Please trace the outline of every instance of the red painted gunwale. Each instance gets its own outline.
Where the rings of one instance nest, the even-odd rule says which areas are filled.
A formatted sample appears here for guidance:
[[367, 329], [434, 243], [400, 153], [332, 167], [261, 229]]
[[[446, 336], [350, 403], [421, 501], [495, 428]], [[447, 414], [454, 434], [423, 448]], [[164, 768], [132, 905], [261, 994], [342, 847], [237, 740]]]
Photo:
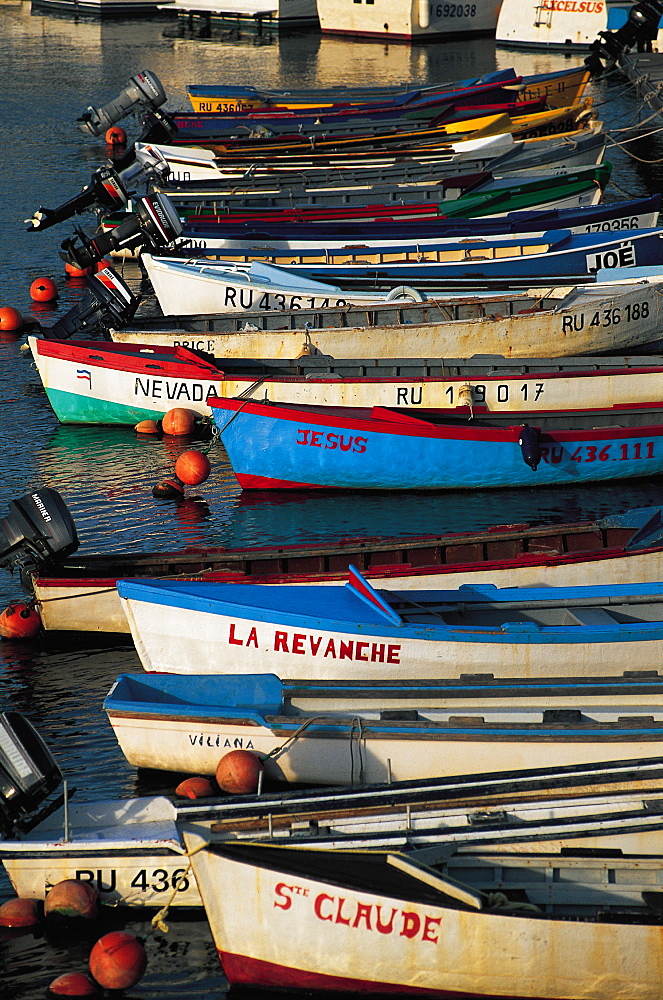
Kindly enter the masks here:
[[138, 346], [135, 352], [120, 343], [101, 345], [97, 342], [77, 341], [73, 342], [37, 339], [37, 351], [40, 356], [57, 358], [79, 364], [89, 363], [97, 367], [117, 370], [121, 369], [128, 372], [154, 375], [157, 369], [162, 376], [223, 379], [223, 373], [214, 365], [206, 360], [194, 351], [182, 346], [171, 347], [161, 346], [155, 348]]
[[[517, 424], [504, 428], [446, 425], [434, 425], [424, 420], [388, 410], [381, 407], [375, 407], [370, 411], [352, 408], [318, 407], [312, 406], [308, 408], [285, 404], [260, 404], [237, 399], [224, 399], [209, 396], [207, 403], [215, 409], [237, 412], [278, 420], [386, 434], [446, 440], [496, 441], [501, 442], [518, 441], [523, 424]], [[663, 424], [645, 426], [612, 428], [591, 428], [584, 430], [550, 430], [541, 433], [541, 442], [588, 440], [611, 440], [615, 438], [646, 437], [663, 437]], [[266, 483], [274, 483], [278, 480], [266, 479]], [[298, 484], [305, 488], [309, 488], [307, 484]], [[258, 480], [262, 477], [248, 477]]]

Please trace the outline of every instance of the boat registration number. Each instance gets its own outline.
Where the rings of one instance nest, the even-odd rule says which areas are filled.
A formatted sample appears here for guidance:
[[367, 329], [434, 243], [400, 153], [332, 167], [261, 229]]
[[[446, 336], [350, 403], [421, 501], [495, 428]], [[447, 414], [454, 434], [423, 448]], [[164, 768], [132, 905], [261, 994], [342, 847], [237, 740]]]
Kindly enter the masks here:
[[604, 462], [613, 461], [632, 461], [654, 459], [654, 441], [637, 442], [610, 443], [600, 447], [596, 445], [582, 445], [577, 447], [570, 456], [567, 450], [561, 446], [541, 446], [541, 459], [549, 464], [558, 464], [565, 458], [580, 463]]

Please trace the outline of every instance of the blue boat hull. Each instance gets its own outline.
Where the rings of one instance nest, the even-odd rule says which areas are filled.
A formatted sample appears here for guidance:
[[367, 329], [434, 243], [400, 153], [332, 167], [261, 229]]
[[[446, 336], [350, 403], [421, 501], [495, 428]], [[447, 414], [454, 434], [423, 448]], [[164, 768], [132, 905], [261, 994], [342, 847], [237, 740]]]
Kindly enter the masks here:
[[559, 431], [535, 434], [541, 456], [535, 469], [526, 464], [527, 443], [521, 444], [522, 426], [500, 429], [480, 428], [469, 423], [455, 426], [434, 424], [377, 410], [377, 416], [354, 416], [324, 407], [305, 409], [212, 399], [213, 415], [237, 479], [244, 489], [288, 489], [317, 488], [390, 490], [463, 489], [572, 484], [663, 474], [663, 426]]

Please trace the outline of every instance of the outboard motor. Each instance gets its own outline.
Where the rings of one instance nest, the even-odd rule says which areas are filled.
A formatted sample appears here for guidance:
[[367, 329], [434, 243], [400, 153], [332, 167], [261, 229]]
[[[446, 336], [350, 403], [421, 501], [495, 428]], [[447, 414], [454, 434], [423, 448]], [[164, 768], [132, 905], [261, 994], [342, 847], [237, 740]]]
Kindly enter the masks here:
[[651, 43], [656, 37], [663, 12], [663, 3], [659, 0], [642, 0], [630, 9], [626, 23], [615, 31], [601, 31], [598, 38], [590, 45], [590, 54], [584, 61], [594, 75], [614, 67], [622, 54], [636, 45], [638, 51], [651, 51]]
[[[161, 109], [153, 109], [142, 116], [143, 130], [135, 142], [144, 144], [151, 143], [170, 145], [177, 135], [179, 130], [173, 118]], [[136, 156], [135, 143], [121, 156], [113, 155], [113, 163], [118, 171], [122, 171], [134, 163]]]
[[98, 137], [119, 121], [130, 114], [142, 110], [155, 110], [166, 102], [166, 94], [157, 76], [152, 71], [144, 71], [131, 78], [128, 83], [117, 97], [101, 108], [88, 107], [87, 111], [78, 119], [82, 131]]
[[107, 268], [87, 277], [88, 290], [82, 299], [52, 327], [40, 327], [41, 336], [45, 339], [67, 339], [77, 333], [87, 334], [100, 332], [106, 335], [111, 328], [121, 329], [131, 321], [136, 311], [139, 301], [122, 278], [111, 268]]
[[154, 179], [161, 181], [166, 179], [170, 171], [168, 162], [160, 151], [150, 145], [135, 152], [132, 163], [119, 173], [112, 165], [101, 166], [93, 173], [90, 181], [77, 196], [55, 209], [50, 209], [40, 206], [31, 219], [25, 220], [28, 225], [28, 231], [41, 231], [84, 211], [91, 208], [112, 212], [122, 209], [131, 197], [126, 185], [141, 178], [147, 182]]
[[78, 536], [72, 516], [61, 495], [54, 489], [45, 487], [10, 502], [8, 515], [0, 520], [0, 566], [9, 569], [18, 567], [23, 575], [38, 566], [64, 558], [78, 548]]
[[[0, 832], [5, 839], [34, 826], [44, 814], [45, 803], [49, 795], [62, 783], [62, 774], [55, 760], [45, 744], [32, 725], [19, 713], [11, 711], [0, 713]], [[53, 808], [59, 804], [53, 802]]]
[[524, 423], [521, 429], [519, 442], [524, 462], [535, 472], [541, 460], [540, 433], [538, 429]]
[[[182, 223], [174, 207], [168, 198], [160, 192], [136, 198], [135, 211], [127, 220], [108, 232], [89, 238], [80, 229], [76, 230], [76, 237], [64, 241], [61, 246], [60, 258], [82, 270], [92, 266], [111, 252], [123, 250], [134, 250], [142, 246], [150, 250], [158, 250], [167, 246], [181, 236], [183, 228]], [[76, 242], [77, 238], [81, 243], [80, 247]]]

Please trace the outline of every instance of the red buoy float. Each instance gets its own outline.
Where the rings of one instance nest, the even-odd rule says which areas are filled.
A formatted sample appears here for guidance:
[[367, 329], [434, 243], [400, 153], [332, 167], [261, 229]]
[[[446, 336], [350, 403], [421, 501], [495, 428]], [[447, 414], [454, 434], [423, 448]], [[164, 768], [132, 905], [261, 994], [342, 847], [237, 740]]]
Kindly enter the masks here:
[[134, 431], [138, 434], [151, 435], [159, 435], [161, 432], [158, 423], [154, 420], [148, 419], [141, 421], [134, 427]]
[[39, 615], [31, 605], [21, 601], [16, 601], [9, 605], [0, 615], [0, 636], [12, 639], [25, 639], [34, 638], [40, 630], [41, 622]]
[[208, 778], [201, 776], [192, 776], [181, 782], [175, 789], [175, 795], [191, 799], [195, 799], [213, 796], [215, 792], [214, 786]]
[[91, 974], [99, 985], [106, 989], [125, 989], [133, 987], [143, 977], [147, 964], [147, 955], [141, 942], [131, 933], [120, 931], [114, 931], [105, 935], [96, 942], [91, 951], [89, 962]]
[[93, 982], [87, 974], [78, 972], [69, 972], [61, 975], [51, 982], [48, 988], [47, 995], [54, 997], [98, 997], [100, 993], [98, 985]]
[[264, 770], [264, 766], [258, 755], [246, 750], [239, 749], [231, 751], [222, 757], [216, 768], [216, 780], [221, 789], [233, 794], [250, 794], [257, 791], [259, 782], [259, 775]]
[[4, 332], [17, 333], [22, 331], [24, 324], [24, 320], [22, 314], [15, 308], [8, 306], [0, 308], [0, 331]]
[[175, 465], [175, 475], [181, 482], [187, 485], [196, 486], [204, 482], [208, 477], [211, 471], [211, 464], [207, 456], [198, 450], [193, 449], [183, 452], [177, 459]]
[[68, 879], [58, 882], [46, 895], [44, 906], [44, 916], [53, 917], [71, 919], [95, 920], [98, 912], [99, 895], [95, 887], [88, 882], [75, 879]]
[[36, 926], [39, 922], [39, 918], [36, 901], [34, 899], [16, 898], [7, 901], [0, 906], [0, 927], [15, 928], [22, 928]]
[[181, 407], [177, 407], [169, 410], [165, 413], [161, 421], [164, 434], [170, 436], [187, 436], [192, 434], [195, 426], [195, 414], [190, 410]]
[[107, 130], [105, 134], [105, 140], [108, 145], [122, 145], [127, 143], [127, 135], [124, 129], [120, 126], [114, 125]]
[[58, 297], [58, 289], [53, 280], [49, 277], [39, 277], [33, 281], [30, 287], [30, 297], [35, 302], [46, 303], [55, 301]]

